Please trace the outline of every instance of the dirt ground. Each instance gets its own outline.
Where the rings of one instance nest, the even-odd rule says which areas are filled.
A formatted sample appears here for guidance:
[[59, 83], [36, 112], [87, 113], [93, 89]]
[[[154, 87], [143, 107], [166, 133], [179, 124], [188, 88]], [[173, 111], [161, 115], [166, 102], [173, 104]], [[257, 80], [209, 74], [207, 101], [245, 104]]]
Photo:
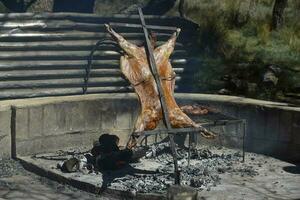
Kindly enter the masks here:
[[105, 197], [99, 196], [76, 189], [66, 185], [63, 185], [45, 178], [38, 176], [23, 169], [19, 162], [12, 160], [5, 159], [0, 161], [0, 200], [58, 200], [89, 200], [104, 200], [113, 199], [110, 197]]
[[[261, 156], [254, 157], [253, 154], [248, 153], [246, 159], [246, 165], [256, 166], [253, 169], [259, 173], [256, 175], [250, 176], [244, 173], [241, 175], [232, 175], [232, 173], [220, 172], [220, 182], [214, 186], [199, 192], [201, 199], [215, 199], [219, 200], [228, 199], [300, 199], [299, 186], [300, 188], [300, 168], [299, 164], [292, 164], [280, 161], [269, 157]], [[58, 199], [67, 200], [77, 200], [98, 199], [100, 200], [117, 199], [112, 197], [96, 195], [86, 192], [77, 189], [36, 175], [25, 170], [19, 162], [11, 159], [0, 160], [0, 200], [54, 200]], [[136, 164], [136, 167], [144, 168], [155, 167], [154, 165], [150, 165], [149, 160]], [[47, 165], [51, 169], [45, 160], [40, 165]], [[137, 177], [132, 177], [132, 180], [138, 182], [138, 180], [133, 179]], [[88, 180], [84, 179], [82, 181], [91, 181], [89, 177]], [[140, 183], [143, 179], [139, 179]], [[145, 163], [148, 167], [144, 166]]]

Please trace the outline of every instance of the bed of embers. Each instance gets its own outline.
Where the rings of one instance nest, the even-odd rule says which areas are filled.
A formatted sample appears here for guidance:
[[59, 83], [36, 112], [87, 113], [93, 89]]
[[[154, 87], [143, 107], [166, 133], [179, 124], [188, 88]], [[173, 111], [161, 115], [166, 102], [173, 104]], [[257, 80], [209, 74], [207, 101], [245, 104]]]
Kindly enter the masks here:
[[[188, 164], [188, 149], [177, 147], [179, 161], [181, 185], [191, 187], [198, 191], [198, 195], [207, 199], [222, 199], [224, 195], [230, 199], [262, 199], [266, 197], [272, 198], [289, 199], [299, 199], [300, 195], [299, 190], [300, 179], [299, 172], [299, 166], [294, 164], [285, 162], [268, 156], [247, 152], [245, 158], [245, 162], [242, 162], [242, 151], [235, 149], [231, 149], [224, 147], [198, 145], [197, 148], [191, 151], [191, 155], [190, 164]], [[78, 148], [60, 150], [56, 152], [39, 154], [27, 157], [19, 158], [28, 165], [27, 169], [35, 172], [40, 171], [40, 175], [47, 177], [83, 190], [99, 194], [103, 192], [109, 195], [116, 195], [123, 200], [125, 195], [130, 199], [137, 196], [141, 199], [155, 195], [157, 197], [152, 199], [163, 199], [167, 193], [169, 186], [174, 184], [174, 169], [173, 160], [168, 143], [161, 143], [156, 145], [150, 145], [146, 152], [146, 155], [135, 161], [128, 164], [117, 170], [98, 170], [87, 163], [86, 155], [90, 152], [90, 148], [76, 147]], [[77, 165], [73, 165], [72, 172], [65, 172], [61, 170], [62, 163], [72, 158], [77, 161]]]
[[[147, 148], [145, 153], [146, 155], [141, 158], [130, 163], [117, 170], [104, 170], [98, 169], [88, 161], [91, 154], [87, 151], [79, 149], [75, 149], [48, 154], [42, 154], [34, 156], [34, 158], [50, 160], [55, 160], [57, 164], [56, 168], [67, 173], [76, 173], [78, 177], [81, 174], [88, 174], [94, 176], [102, 176], [103, 181], [102, 188], [111, 188], [124, 191], [143, 193], [164, 193], [170, 185], [174, 185], [174, 174], [173, 160], [168, 143], [160, 143], [151, 145], [147, 147], [139, 147], [137, 151], [143, 151]], [[222, 147], [203, 146], [197, 148], [193, 148], [190, 152], [190, 162], [188, 162], [188, 148], [177, 148], [178, 160], [181, 172], [181, 185], [187, 185], [195, 188], [200, 191], [204, 189], [208, 191], [222, 182], [222, 175], [227, 174], [231, 176], [250, 177], [257, 176], [259, 173], [257, 169], [267, 162], [264, 157], [254, 154], [247, 154], [252, 158], [244, 163], [241, 162], [242, 158], [242, 152], [237, 150], [230, 149]], [[72, 160], [74, 161], [69, 163], [68, 170], [64, 169], [63, 165]]]
[[[219, 184], [221, 179], [220, 174], [228, 173], [241, 176], [256, 176], [258, 173], [253, 166], [241, 163], [242, 156], [241, 152], [224, 148], [208, 147], [207, 146], [199, 149], [193, 149], [191, 152], [191, 158], [189, 163], [188, 160], [188, 150], [182, 148], [177, 150], [179, 159], [178, 162], [181, 170], [181, 184], [190, 186], [200, 190], [210, 190], [210, 188]], [[117, 188], [122, 188], [126, 190], [148, 193], [150, 192], [161, 193], [165, 192], [168, 187], [174, 183], [173, 173], [174, 173], [173, 161], [170, 150], [167, 143], [162, 143], [158, 145], [152, 145], [146, 156], [141, 159], [140, 162], [131, 164], [132, 167], [139, 168], [149, 168], [153, 170], [153, 173], [132, 174], [112, 180], [111, 186]]]

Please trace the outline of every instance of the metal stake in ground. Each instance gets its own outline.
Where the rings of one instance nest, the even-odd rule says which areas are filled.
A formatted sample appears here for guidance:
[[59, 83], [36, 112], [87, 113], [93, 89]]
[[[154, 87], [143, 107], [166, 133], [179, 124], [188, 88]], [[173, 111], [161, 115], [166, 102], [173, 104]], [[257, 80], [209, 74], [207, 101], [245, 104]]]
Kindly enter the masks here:
[[146, 42], [146, 48], [145, 48], [147, 55], [149, 65], [155, 81], [157, 86], [160, 101], [162, 108], [163, 118], [167, 129], [170, 142], [170, 147], [171, 149], [174, 162], [174, 166], [175, 170], [174, 174], [175, 178], [175, 184], [180, 184], [180, 173], [178, 167], [177, 156], [175, 147], [174, 138], [173, 134], [168, 131], [172, 129], [170, 122], [164, 94], [157, 69], [155, 59], [153, 55], [153, 51], [151, 47], [151, 42], [150, 44], [148, 29], [147, 29], [142, 10], [141, 8], [138, 8], [138, 10], [142, 26], [143, 29]]

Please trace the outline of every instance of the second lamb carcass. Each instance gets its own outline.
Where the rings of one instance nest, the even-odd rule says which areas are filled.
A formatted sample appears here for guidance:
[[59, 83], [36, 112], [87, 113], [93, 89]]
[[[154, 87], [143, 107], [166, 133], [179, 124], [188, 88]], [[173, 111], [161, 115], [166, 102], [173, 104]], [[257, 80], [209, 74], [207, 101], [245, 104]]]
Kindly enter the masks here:
[[[118, 44], [125, 53], [125, 55], [121, 57], [120, 63], [122, 72], [132, 85], [139, 98], [142, 108], [136, 123], [134, 132], [140, 132], [146, 130], [151, 130], [155, 129], [162, 118], [162, 111], [156, 84], [148, 63], [146, 52], [144, 47], [140, 47], [127, 41], [120, 35], [113, 30], [107, 23], [105, 26], [112, 37]], [[201, 127], [201, 126], [192, 121], [186, 114], [184, 114], [177, 104], [174, 97], [175, 76], [176, 75], [170, 63], [169, 58], [173, 51], [175, 46], [176, 39], [180, 33], [180, 29], [177, 30], [166, 43], [156, 48], [152, 45], [154, 56], [162, 86], [167, 106], [170, 122], [173, 128], [192, 127]], [[203, 128], [201, 132], [202, 135], [207, 138], [214, 138], [214, 134]]]

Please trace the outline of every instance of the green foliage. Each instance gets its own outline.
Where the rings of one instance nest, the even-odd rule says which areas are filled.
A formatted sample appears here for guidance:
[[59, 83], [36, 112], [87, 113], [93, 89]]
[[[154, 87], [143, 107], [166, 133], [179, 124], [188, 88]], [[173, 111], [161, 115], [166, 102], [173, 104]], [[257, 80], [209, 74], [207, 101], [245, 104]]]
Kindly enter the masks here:
[[52, 0], [36, 0], [35, 3], [32, 4], [27, 10], [27, 12], [52, 12], [53, 5], [54, 1]]
[[[273, 0], [256, 0], [256, 4], [253, 4], [252, 0], [225, 0], [221, 1], [215, 0], [187, 0], [186, 12], [189, 18], [200, 24], [200, 27], [198, 40], [201, 51], [212, 55], [218, 54], [227, 60], [245, 62], [261, 61], [265, 62], [264, 56], [269, 61], [275, 62], [297, 63], [299, 55], [300, 25], [299, 19], [300, 15], [297, 9], [300, 5], [299, 0], [291, 0], [287, 9], [285, 16], [286, 26], [277, 33], [271, 32], [270, 25], [273, 2]], [[250, 13], [250, 8], [253, 11]]]
[[[188, 17], [200, 25], [198, 36], [199, 52], [199, 57], [206, 57], [208, 63], [219, 57], [218, 64], [199, 67], [199, 72], [195, 75], [197, 82], [197, 86], [201, 92], [206, 90], [215, 91], [217, 87], [210, 83], [213, 80], [218, 80], [222, 74], [227, 73], [236, 76], [243, 76], [250, 83], [260, 84], [261, 78], [266, 66], [272, 64], [277, 64], [283, 71], [282, 75], [275, 91], [260, 91], [258, 98], [274, 98], [283, 92], [292, 91], [300, 81], [300, 19], [300, 11], [300, 0], [290, 0], [285, 12], [283, 28], [276, 31], [271, 31], [270, 25], [272, 14], [274, 0], [271, 0], [186, 0], [186, 12]], [[249, 63], [251, 67], [240, 70], [236, 69], [236, 63]]]
[[196, 85], [195, 91], [198, 91], [203, 93], [212, 92], [217, 92], [219, 89], [224, 87], [224, 83], [221, 81], [219, 77], [221, 77], [224, 72], [224, 68], [220, 59], [211, 59], [204, 56], [205, 57], [201, 57], [201, 66], [199, 66], [201, 69], [198, 73], [194, 74], [193, 80], [195, 80], [195, 87]]
[[267, 43], [270, 37], [270, 29], [271, 29], [269, 25], [270, 24], [263, 24], [261, 25], [257, 25], [257, 36], [261, 44], [264, 45]]
[[201, 49], [205, 50], [203, 52], [208, 54], [212, 54], [219, 53], [220, 49], [222, 49], [224, 44], [227, 33], [228, 30], [224, 27], [224, 23], [222, 21], [220, 17], [213, 15], [209, 16], [208, 16], [207, 20], [203, 21], [203, 23], [201, 23], [201, 27], [198, 34], [199, 34], [198, 41], [200, 49]]
[[8, 13], [9, 11], [2, 3], [1, 1], [0, 3], [0, 13]]

